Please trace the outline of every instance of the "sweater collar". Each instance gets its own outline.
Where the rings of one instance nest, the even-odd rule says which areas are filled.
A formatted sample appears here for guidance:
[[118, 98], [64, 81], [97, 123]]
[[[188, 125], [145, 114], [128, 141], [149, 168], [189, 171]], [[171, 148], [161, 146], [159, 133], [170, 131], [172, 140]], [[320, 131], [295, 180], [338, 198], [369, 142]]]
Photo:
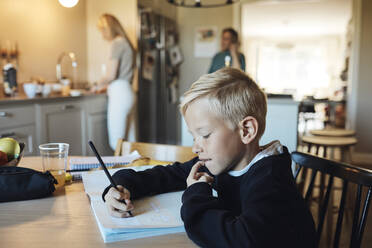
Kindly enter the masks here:
[[265, 145], [260, 147], [260, 152], [252, 159], [250, 163], [241, 170], [237, 171], [230, 171], [227, 173], [231, 176], [238, 177], [246, 173], [252, 166], [254, 164], [260, 160], [266, 157], [276, 155], [282, 154], [284, 152], [284, 148], [282, 144], [277, 140], [275, 140]]

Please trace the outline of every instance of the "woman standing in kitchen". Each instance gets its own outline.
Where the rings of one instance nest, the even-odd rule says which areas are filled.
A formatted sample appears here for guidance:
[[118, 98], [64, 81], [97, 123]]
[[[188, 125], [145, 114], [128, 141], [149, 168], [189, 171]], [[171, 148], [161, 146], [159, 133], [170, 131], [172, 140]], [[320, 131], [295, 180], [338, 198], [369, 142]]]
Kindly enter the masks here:
[[108, 97], [107, 124], [110, 148], [111, 147], [114, 151], [119, 137], [129, 141], [136, 141], [136, 117], [135, 112], [136, 98], [131, 85], [135, 63], [135, 51], [118, 19], [109, 14], [103, 14], [99, 19], [97, 25], [104, 39], [110, 43], [110, 59], [106, 68], [105, 76], [100, 79], [95, 90], [99, 92], [103, 92], [107, 90]]

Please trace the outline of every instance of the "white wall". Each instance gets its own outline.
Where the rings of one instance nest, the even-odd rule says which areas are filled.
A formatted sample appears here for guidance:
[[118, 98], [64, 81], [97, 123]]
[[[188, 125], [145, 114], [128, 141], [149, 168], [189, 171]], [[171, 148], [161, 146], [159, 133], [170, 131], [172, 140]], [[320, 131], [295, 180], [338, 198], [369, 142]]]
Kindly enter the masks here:
[[[66, 8], [60, 5], [57, 0], [0, 0], [0, 41], [10, 40], [18, 42], [19, 56], [19, 68], [17, 76], [18, 82], [23, 82], [28, 80], [32, 77], [41, 77], [49, 81], [56, 81], [56, 69], [57, 57], [64, 51], [75, 52], [78, 60], [78, 81], [86, 81], [86, 29], [85, 0], [80, 0], [78, 4], [73, 8]], [[68, 67], [63, 67], [69, 72]], [[71, 61], [68, 66], [71, 67]]]
[[[56, 64], [58, 55], [64, 51], [75, 52], [78, 60], [78, 70], [77, 81], [82, 82], [90, 81], [91, 82], [97, 81], [101, 76], [101, 65], [106, 62], [108, 55], [107, 44], [103, 40], [96, 26], [98, 18], [102, 13], [110, 13], [116, 16], [121, 22], [134, 46], [137, 47], [136, 37], [137, 11], [137, 0], [80, 0], [76, 6], [72, 8], [66, 8], [60, 5], [57, 0], [0, 0], [0, 41], [10, 40], [11, 41], [17, 41], [20, 53], [19, 59], [18, 82], [28, 81], [32, 77], [41, 77], [49, 81], [56, 81]], [[71, 75], [71, 63], [66, 57], [63, 64], [63, 74]]]
[[352, 60], [351, 66], [352, 70], [351, 80], [351, 84], [349, 88], [348, 113], [348, 121], [351, 128], [355, 129], [358, 142], [355, 148], [355, 155], [353, 159], [358, 161], [371, 163], [372, 159], [372, 133], [371, 129], [372, 125], [372, 112], [371, 107], [372, 85], [371, 81], [372, 75], [371, 71], [372, 63], [372, 34], [371, 30], [372, 22], [372, 2], [369, 0], [354, 0], [354, 32]]
[[195, 81], [202, 75], [208, 72], [211, 61], [212, 58], [194, 58], [194, 32], [196, 27], [203, 26], [215, 26], [219, 27], [217, 31], [219, 35], [218, 38], [220, 41], [220, 33], [223, 28], [230, 27], [233, 25], [233, 6], [227, 6], [225, 7], [199, 9], [178, 7], [177, 14], [178, 26], [180, 31], [180, 46], [184, 57], [184, 61], [180, 68], [180, 87], [179, 89], [181, 94], [185, 92], [191, 85]]
[[[188, 90], [192, 83], [198, 79], [202, 75], [207, 73], [211, 62], [212, 58], [198, 58], [194, 57], [194, 42], [195, 28], [201, 26], [217, 26], [218, 38], [218, 46], [220, 43], [220, 33], [224, 28], [234, 26], [233, 14], [234, 10], [232, 6], [225, 7], [199, 9], [177, 7], [177, 18], [178, 28], [180, 32], [180, 47], [185, 61], [180, 65], [179, 94], [181, 95]], [[184, 129], [182, 135], [182, 128], [179, 128], [178, 139], [182, 143], [182, 137], [188, 135]], [[179, 126], [182, 126], [182, 117], [179, 113], [177, 122]]]

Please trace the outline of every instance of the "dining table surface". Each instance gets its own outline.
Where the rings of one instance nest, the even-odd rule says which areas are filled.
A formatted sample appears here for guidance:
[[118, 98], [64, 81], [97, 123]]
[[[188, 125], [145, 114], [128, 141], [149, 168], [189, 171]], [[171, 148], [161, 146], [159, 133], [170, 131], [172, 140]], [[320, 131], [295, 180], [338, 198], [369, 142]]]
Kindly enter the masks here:
[[[55, 191], [52, 196], [40, 199], [0, 203], [0, 247], [9, 248], [29, 248], [88, 247], [92, 248], [105, 247], [149, 247], [153, 248], [160, 247], [197, 247], [187, 236], [185, 232], [117, 242], [109, 243], [104, 243], [102, 238], [93, 213], [88, 195], [85, 193], [83, 184], [80, 180], [66, 185], [62, 188]], [[31, 168], [37, 170], [42, 170], [41, 157], [23, 157], [18, 166]]]

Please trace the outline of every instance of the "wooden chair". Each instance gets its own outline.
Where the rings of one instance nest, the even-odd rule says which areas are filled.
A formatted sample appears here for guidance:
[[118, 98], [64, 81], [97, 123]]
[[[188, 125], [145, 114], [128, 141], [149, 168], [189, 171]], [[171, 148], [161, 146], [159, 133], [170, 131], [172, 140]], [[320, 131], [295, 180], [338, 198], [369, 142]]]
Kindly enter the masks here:
[[[352, 136], [341, 137], [333, 136], [328, 136], [312, 135], [310, 136], [303, 136], [302, 141], [307, 147], [307, 152], [310, 153], [312, 152], [312, 148], [315, 147], [315, 155], [324, 157], [325, 158], [330, 157], [330, 159], [335, 160], [335, 151], [337, 148], [340, 152], [341, 158], [340, 157], [341, 162], [352, 162], [351, 153], [351, 147], [357, 143], [357, 139]], [[319, 197], [322, 198], [324, 193], [325, 176], [323, 173], [320, 177], [320, 184], [319, 186], [320, 190]], [[305, 168], [302, 174], [301, 182], [302, 184], [307, 176], [306, 168]], [[330, 156], [327, 155], [329, 149], [330, 151]], [[323, 153], [320, 152], [322, 148]]]
[[[314, 183], [317, 173], [329, 175], [328, 183], [325, 195], [323, 199], [321, 199], [321, 209], [319, 215], [320, 216], [317, 227], [317, 242], [319, 243], [322, 232], [324, 222], [324, 218], [327, 210], [334, 178], [338, 178], [341, 179], [343, 184], [339, 210], [338, 209], [337, 223], [333, 241], [333, 247], [338, 247], [339, 245], [346, 200], [349, 182], [358, 186], [357, 191], [353, 216], [352, 229], [350, 241], [350, 247], [354, 248], [361, 246], [362, 239], [368, 213], [372, 190], [372, 171], [347, 164], [333, 161], [300, 152], [293, 152], [291, 155], [294, 162], [299, 166], [295, 173], [295, 179], [299, 174], [301, 168], [306, 168], [312, 171], [310, 182], [305, 194], [305, 202], [309, 204], [312, 193], [314, 187]], [[363, 187], [367, 187], [368, 191], [364, 201], [362, 213], [360, 216], [361, 199]]]
[[116, 147], [114, 155], [117, 156], [130, 154], [132, 151], [137, 150], [141, 156], [148, 157], [154, 160], [172, 162], [185, 162], [197, 156], [196, 154], [192, 152], [192, 147], [181, 146], [149, 143], [136, 142], [132, 142], [124, 141], [123, 139], [119, 139]]

